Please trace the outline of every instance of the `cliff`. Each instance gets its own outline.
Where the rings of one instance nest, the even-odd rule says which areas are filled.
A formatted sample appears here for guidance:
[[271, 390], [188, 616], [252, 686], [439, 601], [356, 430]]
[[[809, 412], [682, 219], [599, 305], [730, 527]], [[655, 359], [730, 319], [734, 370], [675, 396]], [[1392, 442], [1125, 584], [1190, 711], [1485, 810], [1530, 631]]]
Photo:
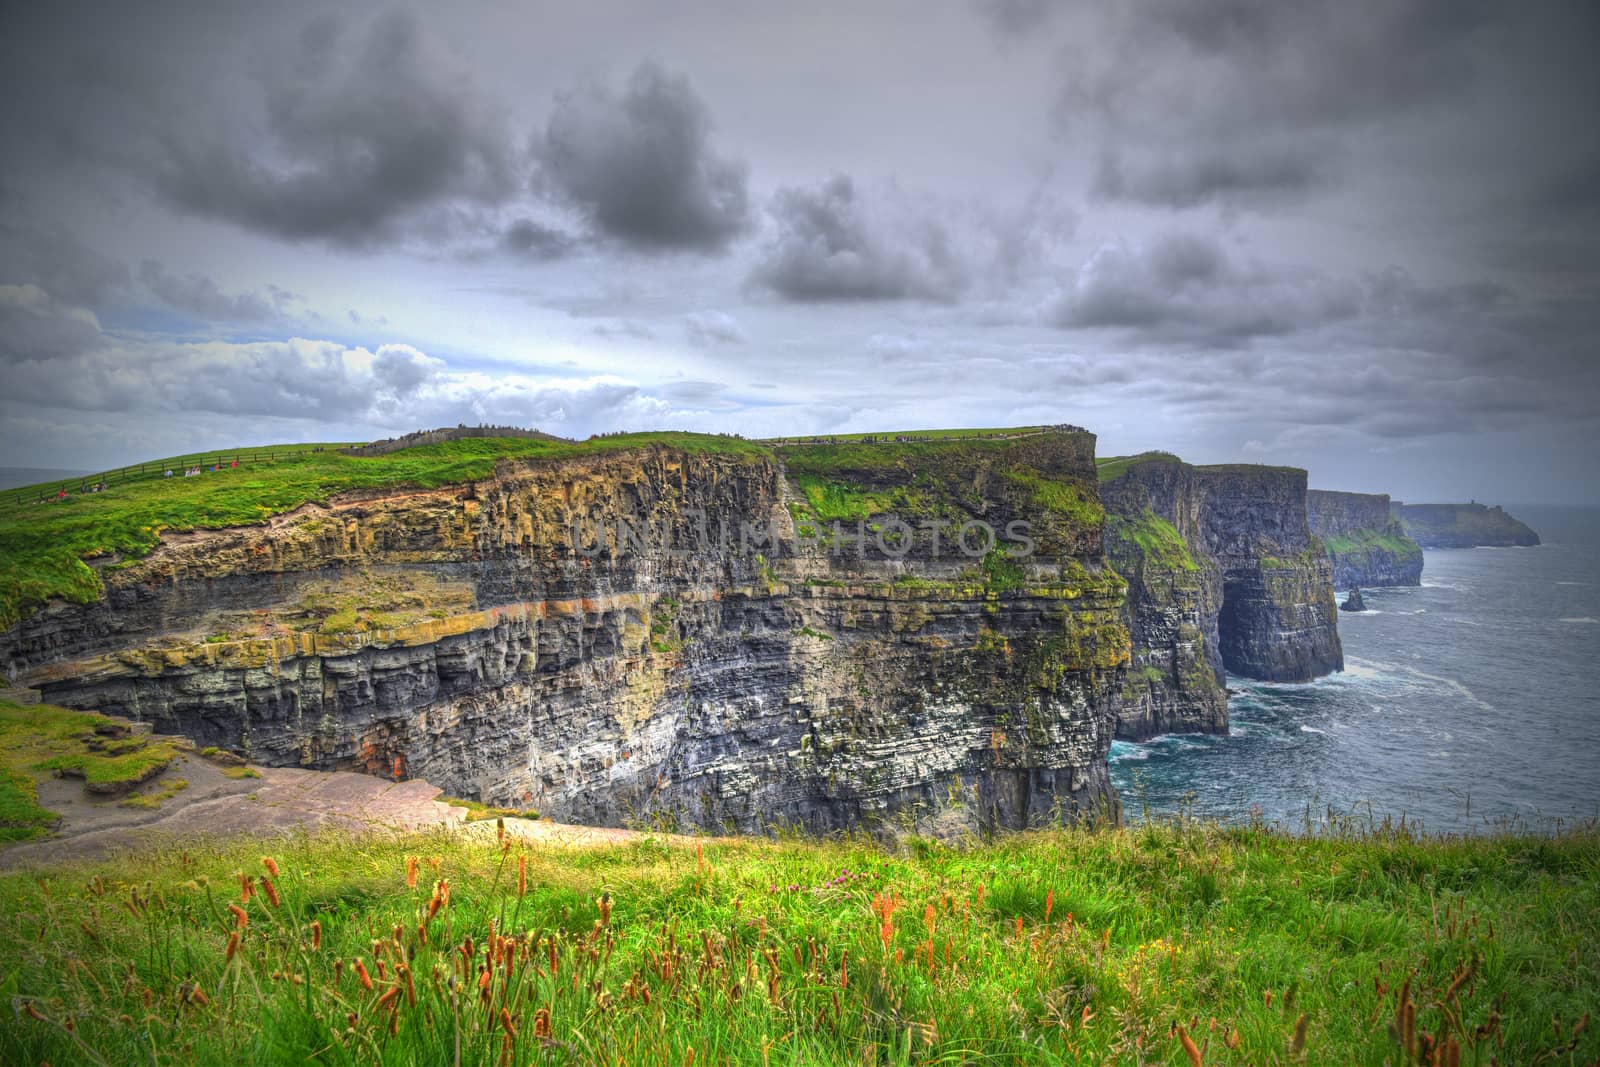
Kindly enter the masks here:
[[1444, 548], [1534, 546], [1541, 542], [1533, 530], [1498, 506], [1488, 506], [1476, 503], [1462, 504], [1405, 504], [1394, 501], [1392, 508], [1407, 534], [1424, 548]]
[[1333, 580], [1336, 588], [1351, 589], [1366, 586], [1419, 586], [1423, 564], [1423, 550], [1405, 531], [1401, 523], [1391, 512], [1390, 498], [1386, 495], [1310, 490], [1307, 496], [1307, 514], [1311, 529], [1327, 549], [1333, 568]]
[[[248, 525], [158, 533], [149, 553], [94, 559], [100, 590], [29, 610], [0, 640], [10, 673], [54, 703], [118, 714], [271, 764], [425, 778], [453, 793], [591, 824], [643, 820], [746, 832], [784, 823], [824, 831], [935, 813], [979, 826], [1013, 827], [1118, 814], [1105, 763], [1131, 658], [1122, 582], [1104, 560], [1091, 434], [1051, 431], [1009, 439], [874, 445], [829, 441], [785, 448], [659, 443], [587, 453], [535, 440], [459, 484], [391, 485], [379, 477]], [[372, 459], [318, 459], [345, 472], [425, 453], [415, 449]]]
[[1165, 453], [1101, 460], [1101, 495], [1108, 512], [1107, 549], [1115, 567], [1129, 579], [1128, 613], [1136, 658], [1118, 724], [1118, 736], [1135, 739], [1165, 732], [1224, 732], [1228, 726], [1223, 671], [1271, 681], [1303, 682], [1343, 668], [1330, 566], [1306, 521], [1306, 474], [1298, 469], [1240, 465], [1195, 467]]

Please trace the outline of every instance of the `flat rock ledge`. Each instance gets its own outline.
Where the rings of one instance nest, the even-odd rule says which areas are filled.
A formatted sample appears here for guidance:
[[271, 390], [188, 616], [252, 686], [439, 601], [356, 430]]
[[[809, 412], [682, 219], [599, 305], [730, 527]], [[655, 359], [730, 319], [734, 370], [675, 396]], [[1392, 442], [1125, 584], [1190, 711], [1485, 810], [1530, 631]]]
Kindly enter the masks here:
[[419, 779], [395, 782], [359, 773], [252, 767], [258, 777], [234, 778], [206, 759], [188, 755], [175, 762], [162, 776], [187, 780], [189, 786], [150, 812], [87, 797], [82, 789], [64, 782], [41, 783], [40, 803], [63, 816], [55, 837], [20, 843], [0, 851], [0, 870], [100, 859], [170, 845], [181, 840], [239, 835], [268, 836], [304, 830], [342, 829], [353, 833], [398, 832], [436, 827], [466, 826], [466, 809], [439, 801], [441, 789]]

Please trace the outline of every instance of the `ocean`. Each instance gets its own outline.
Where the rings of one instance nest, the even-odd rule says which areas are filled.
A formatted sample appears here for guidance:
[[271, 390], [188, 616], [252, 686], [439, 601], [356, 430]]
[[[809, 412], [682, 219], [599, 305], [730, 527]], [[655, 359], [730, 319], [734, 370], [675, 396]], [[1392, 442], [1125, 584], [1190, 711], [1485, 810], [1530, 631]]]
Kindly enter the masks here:
[[1369, 613], [1340, 613], [1346, 671], [1302, 686], [1229, 678], [1231, 728], [1228, 736], [1178, 735], [1112, 746], [1111, 772], [1131, 819], [1189, 814], [1235, 823], [1257, 818], [1299, 829], [1327, 824], [1330, 815], [1380, 822], [1386, 817], [1440, 832], [1485, 832], [1498, 828], [1549, 829], [1600, 816], [1600, 510], [1512, 507], [1545, 541], [1536, 548], [1428, 550], [1421, 587], [1363, 590]]
[[19, 467], [0, 467], [0, 490], [21, 487], [83, 475], [91, 472], [64, 469]]

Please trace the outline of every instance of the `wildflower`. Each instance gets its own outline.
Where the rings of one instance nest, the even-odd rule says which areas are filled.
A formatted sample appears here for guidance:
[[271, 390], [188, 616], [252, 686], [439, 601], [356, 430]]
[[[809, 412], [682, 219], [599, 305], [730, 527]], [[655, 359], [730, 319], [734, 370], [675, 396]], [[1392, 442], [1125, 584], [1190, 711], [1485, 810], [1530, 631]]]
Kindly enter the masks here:
[[502, 1007], [500, 1015], [500, 1021], [502, 1026], [508, 1037], [514, 1038], [518, 1035], [508, 1008]]
[[406, 882], [408, 888], [415, 888], [418, 871], [418, 858], [414, 856], [407, 858], [406, 871]]
[[236, 930], [231, 933], [225, 951], [225, 962], [231, 962], [239, 946], [239, 932]]
[[240, 905], [229, 903], [228, 910], [235, 916], [236, 922], [236, 927], [241, 930], [247, 926], [248, 920], [247, 912]]
[[356, 958], [354, 965], [358, 978], [362, 986], [365, 990], [370, 991], [374, 988], [374, 984], [362, 960]]
[[599, 901], [599, 909], [602, 925], [609, 925], [612, 907], [609, 892], [604, 892]]
[[263, 856], [261, 861], [271, 877], [275, 878], [280, 875], [279, 867], [274, 858], [267, 856]]
[[401, 991], [400, 985], [392, 985], [378, 999], [375, 1006], [380, 1009], [385, 1008], [395, 1001]]
[[260, 884], [272, 907], [277, 908], [280, 904], [280, 899], [274, 884], [270, 878], [261, 878]]
[[319, 920], [313, 920], [311, 924], [312, 942], [311, 941], [313, 950], [319, 950], [322, 936], [322, 928]]
[[1053, 888], [1047, 892], [1045, 907], [1045, 922], [1048, 923], [1053, 906]]

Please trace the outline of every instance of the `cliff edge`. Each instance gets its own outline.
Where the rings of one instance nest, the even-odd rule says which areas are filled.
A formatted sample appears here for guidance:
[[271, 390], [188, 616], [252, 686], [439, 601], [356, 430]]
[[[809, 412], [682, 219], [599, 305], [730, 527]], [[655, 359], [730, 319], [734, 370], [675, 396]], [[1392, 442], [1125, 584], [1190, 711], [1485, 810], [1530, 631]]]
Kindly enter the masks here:
[[[1092, 434], [1063, 430], [1006, 438], [875, 444], [833, 439], [780, 448], [692, 435], [606, 441], [604, 449], [543, 441], [435, 443], [373, 457], [319, 456], [314, 467], [226, 471], [152, 488], [120, 487], [67, 503], [73, 513], [116, 515], [151, 547], [93, 557], [68, 598], [20, 592], [9, 604], [19, 619], [0, 640], [9, 671], [52, 703], [122, 715], [267, 764], [426, 779], [455, 794], [589, 824], [639, 822], [749, 831], [785, 824], [826, 831], [936, 815], [979, 827], [1014, 827], [1119, 816], [1106, 762], [1132, 649], [1122, 613], [1126, 587], [1104, 558]], [[281, 511], [231, 526], [244, 479], [272, 488]], [[160, 529], [174, 496], [191, 512], [211, 507], [217, 528]], [[308, 470], [338, 491], [301, 491]]]
[[1406, 532], [1399, 519], [1392, 514], [1390, 498], [1384, 494], [1363, 494], [1309, 489], [1307, 496], [1308, 521], [1313, 532], [1321, 539], [1329, 554], [1335, 587], [1348, 590], [1365, 586], [1414, 586], [1420, 584], [1423, 565], [1423, 550]]
[[1194, 466], [1164, 452], [1099, 460], [1102, 497], [1109, 513], [1107, 547], [1114, 566], [1129, 579], [1128, 609], [1136, 657], [1118, 723], [1119, 736], [1134, 740], [1167, 732], [1224, 732], [1228, 725], [1223, 671], [1268, 681], [1305, 682], [1343, 668], [1331, 567], [1306, 518], [1306, 473], [1299, 469], [1248, 465]]
[[1407, 534], [1424, 548], [1449, 548], [1535, 546], [1541, 542], [1537, 533], [1498, 506], [1488, 506], [1474, 502], [1467, 504], [1408, 504], [1393, 502], [1392, 508]]

